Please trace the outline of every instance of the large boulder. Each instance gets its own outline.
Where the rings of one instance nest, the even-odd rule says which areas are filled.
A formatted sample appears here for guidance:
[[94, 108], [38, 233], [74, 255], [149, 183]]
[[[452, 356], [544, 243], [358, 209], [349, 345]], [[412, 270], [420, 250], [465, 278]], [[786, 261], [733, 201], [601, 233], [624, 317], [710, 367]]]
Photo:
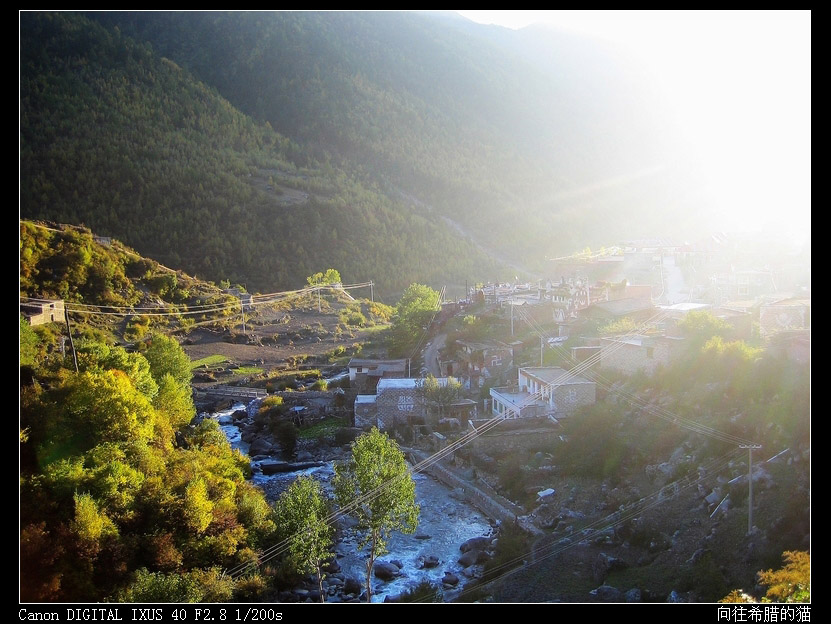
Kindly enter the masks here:
[[483, 537], [475, 537], [468, 540], [463, 543], [460, 547], [460, 552], [465, 553], [473, 549], [484, 550], [490, 547], [490, 538], [482, 536]]
[[263, 438], [258, 438], [253, 441], [250, 445], [249, 450], [249, 455], [268, 455], [272, 451], [273, 445], [268, 441]]
[[374, 567], [374, 574], [376, 578], [385, 581], [389, 581], [399, 576], [400, 570], [397, 566], [389, 562], [377, 562]]
[[265, 460], [260, 463], [260, 468], [263, 474], [266, 475], [279, 474], [277, 473], [287, 472], [286, 464], [288, 463], [270, 459], [269, 460]]
[[605, 602], [621, 602], [623, 598], [623, 593], [618, 589], [612, 586], [602, 585], [590, 592], [597, 600]]
[[627, 603], [638, 603], [642, 601], [642, 593], [640, 589], [636, 588], [632, 588], [626, 592], [624, 598]]
[[434, 555], [421, 555], [418, 560], [421, 568], [428, 569], [436, 568], [439, 564], [439, 559]]
[[445, 572], [444, 576], [442, 579], [442, 583], [449, 586], [454, 587], [458, 585], [459, 581], [458, 576], [450, 572]]
[[594, 561], [592, 565], [592, 573], [596, 582], [600, 582], [604, 581], [609, 572], [626, 568], [630, 565], [623, 560], [609, 555], [605, 553], [600, 553]]
[[462, 566], [466, 568], [470, 566], [482, 563], [491, 558], [485, 551], [477, 549], [472, 549], [463, 554], [458, 560], [458, 563]]
[[352, 578], [346, 578], [343, 585], [343, 594], [360, 594], [362, 590], [362, 586], [360, 582], [356, 579]]

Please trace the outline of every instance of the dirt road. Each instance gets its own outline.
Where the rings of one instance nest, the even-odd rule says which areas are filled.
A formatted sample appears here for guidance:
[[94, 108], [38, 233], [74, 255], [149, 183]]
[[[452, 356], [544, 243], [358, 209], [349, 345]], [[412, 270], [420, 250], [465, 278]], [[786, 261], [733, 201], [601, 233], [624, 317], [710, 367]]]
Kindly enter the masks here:
[[436, 336], [426, 345], [423, 353], [424, 365], [429, 373], [436, 377], [441, 377], [441, 371], [438, 360], [439, 351], [444, 348], [447, 336], [447, 333], [441, 333]]

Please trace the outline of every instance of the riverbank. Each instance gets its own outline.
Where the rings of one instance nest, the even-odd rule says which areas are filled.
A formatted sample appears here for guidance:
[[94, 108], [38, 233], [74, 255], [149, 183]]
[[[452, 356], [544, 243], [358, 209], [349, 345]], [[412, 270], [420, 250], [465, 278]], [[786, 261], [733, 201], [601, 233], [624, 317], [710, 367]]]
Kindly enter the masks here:
[[[394, 531], [388, 542], [389, 553], [378, 558], [378, 563], [391, 574], [383, 580], [373, 576], [373, 602], [383, 602], [411, 589], [426, 581], [437, 587], [446, 602], [456, 596], [462, 588], [465, 580], [478, 577], [481, 573], [481, 566], [460, 564], [460, 547], [470, 539], [484, 537], [489, 544], [496, 526], [479, 510], [466, 501], [463, 493], [424, 474], [415, 474], [416, 498], [420, 508], [419, 524], [415, 532], [409, 536]], [[318, 480], [327, 496], [333, 496], [331, 481], [334, 474], [334, 462], [348, 459], [348, 447], [336, 446], [328, 441], [303, 440], [297, 458], [323, 463], [303, 470], [267, 475], [262, 469], [264, 463], [277, 458], [259, 454], [252, 459], [252, 482], [262, 488], [268, 500], [273, 503], [295, 478], [306, 474]], [[345, 593], [345, 588], [354, 589], [355, 581], [364, 591], [366, 551], [358, 547], [362, 537], [351, 518], [345, 517], [338, 521], [338, 536], [334, 548], [336, 564], [325, 587], [327, 600], [338, 602], [354, 599], [354, 592]], [[258, 406], [256, 401], [246, 406], [239, 403], [209, 415], [220, 423], [220, 427], [233, 447], [247, 454], [249, 447], [241, 438], [238, 423], [232, 416], [240, 410], [245, 410], [248, 418], [253, 418]], [[305, 600], [310, 590], [305, 585], [296, 593], [281, 593], [281, 600]]]

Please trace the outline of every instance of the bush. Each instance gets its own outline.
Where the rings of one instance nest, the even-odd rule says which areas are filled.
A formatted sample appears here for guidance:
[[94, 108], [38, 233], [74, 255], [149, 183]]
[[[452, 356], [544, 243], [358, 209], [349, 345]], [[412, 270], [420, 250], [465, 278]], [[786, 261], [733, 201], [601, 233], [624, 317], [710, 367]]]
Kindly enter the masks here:
[[258, 414], [264, 414], [269, 413], [282, 414], [286, 409], [282, 396], [269, 396], [263, 400], [258, 410]]
[[298, 435], [298, 431], [293, 423], [284, 420], [278, 422], [274, 428], [274, 436], [283, 451], [284, 455], [289, 456], [293, 455], [296, 449]]
[[489, 580], [504, 573], [507, 568], [514, 567], [521, 565], [524, 557], [530, 556], [530, 551], [527, 534], [517, 526], [509, 524], [503, 524], [500, 529], [493, 557], [484, 564], [483, 580]]
[[342, 446], [348, 444], [352, 442], [356, 439], [357, 435], [357, 430], [353, 428], [344, 427], [337, 430], [334, 437], [336, 445]]
[[426, 580], [421, 582], [415, 587], [405, 592], [400, 595], [400, 602], [408, 603], [421, 602], [429, 602], [427, 603], [441, 602], [442, 596], [440, 589], [435, 585]]

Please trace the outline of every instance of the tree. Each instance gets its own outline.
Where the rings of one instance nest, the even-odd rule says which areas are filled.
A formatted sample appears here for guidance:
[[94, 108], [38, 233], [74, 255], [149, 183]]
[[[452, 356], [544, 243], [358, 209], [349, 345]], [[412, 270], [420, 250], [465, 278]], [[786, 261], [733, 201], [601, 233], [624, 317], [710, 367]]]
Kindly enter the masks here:
[[191, 362], [177, 341], [173, 338], [158, 334], [152, 337], [144, 356], [150, 364], [150, 372], [157, 383], [161, 383], [164, 374], [170, 374], [179, 385], [188, 386], [192, 378]]
[[421, 284], [411, 284], [405, 291], [398, 303], [396, 314], [393, 320], [393, 326], [391, 330], [394, 348], [400, 353], [405, 353], [428, 324], [439, 303], [439, 293], [431, 288]]
[[731, 329], [730, 325], [706, 311], [694, 311], [689, 312], [678, 324], [678, 327], [684, 331], [688, 338], [698, 346], [715, 336], [725, 337], [730, 333]]
[[[768, 589], [761, 602], [782, 602], [786, 603], [803, 602], [810, 602], [810, 553], [802, 551], [787, 551], [782, 554], [787, 565], [775, 571], [771, 569], [759, 572], [757, 576], [761, 584], [767, 585]], [[722, 603], [752, 603], [760, 601], [737, 588], [721, 600]]]
[[37, 335], [21, 314], [20, 316], [19, 351], [19, 362], [21, 366], [30, 365], [34, 364], [37, 356], [39, 339]]
[[428, 408], [435, 411], [438, 416], [442, 416], [446, 408], [461, 398], [462, 386], [458, 380], [452, 377], [448, 377], [445, 383], [441, 383], [432, 374], [427, 377], [418, 381], [416, 391], [424, 400]]
[[371, 431], [358, 437], [353, 445], [351, 458], [346, 464], [336, 464], [333, 483], [338, 504], [358, 520], [358, 528], [368, 531], [360, 544], [361, 548], [370, 545], [366, 568], [367, 603], [371, 601], [371, 576], [376, 558], [387, 551], [386, 546], [390, 531], [397, 530], [406, 533], [414, 532], [418, 523], [419, 507], [415, 501], [415, 484], [411, 477], [403, 454], [396, 443], [374, 426]]
[[759, 572], [758, 576], [761, 583], [769, 587], [763, 601], [778, 602], [810, 602], [810, 553], [802, 551], [787, 551], [782, 554], [786, 564], [783, 568], [775, 571], [771, 569]]
[[314, 478], [302, 476], [293, 482], [278, 500], [275, 506], [276, 524], [281, 537], [288, 540], [288, 559], [293, 568], [301, 574], [317, 573], [321, 602], [325, 602], [322, 582], [324, 576], [321, 569], [323, 562], [334, 556], [331, 551], [333, 528], [327, 521], [328, 509], [319, 484]]
[[153, 400], [153, 405], [158, 411], [166, 416], [172, 427], [178, 428], [188, 424], [196, 413], [190, 388], [177, 383], [170, 373], [164, 373], [158, 385], [158, 393]]
[[341, 277], [338, 271], [330, 268], [325, 271], [325, 273], [319, 272], [307, 277], [307, 283], [311, 286], [324, 286], [339, 283], [341, 283]]

